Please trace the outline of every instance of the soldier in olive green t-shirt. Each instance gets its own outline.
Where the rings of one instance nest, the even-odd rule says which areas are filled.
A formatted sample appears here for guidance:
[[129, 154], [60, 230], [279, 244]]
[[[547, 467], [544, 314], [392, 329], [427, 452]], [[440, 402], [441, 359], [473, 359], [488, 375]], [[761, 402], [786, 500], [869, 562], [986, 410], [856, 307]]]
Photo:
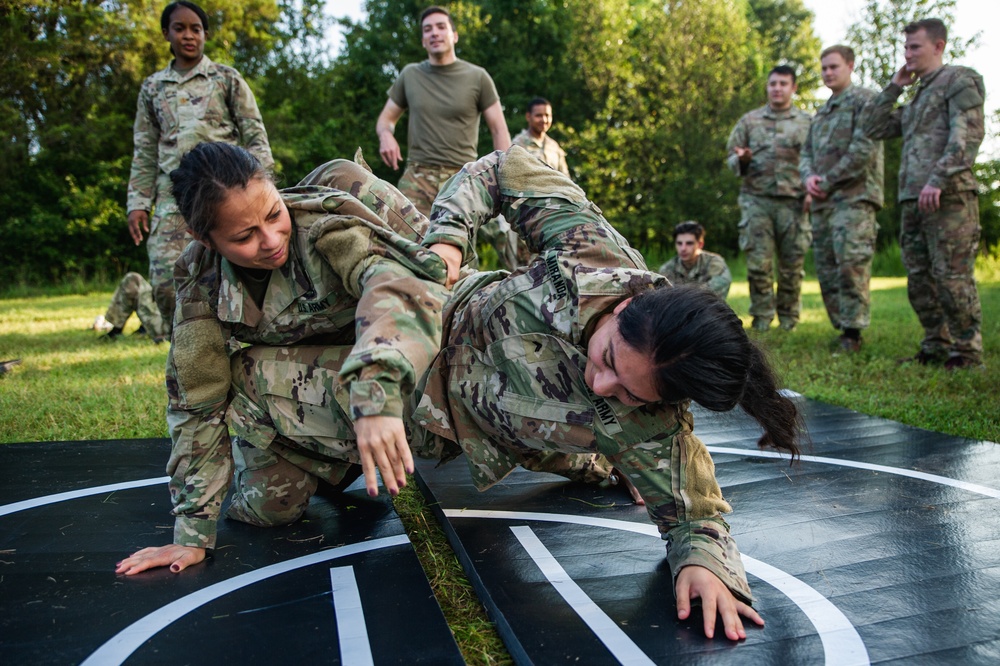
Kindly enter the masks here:
[[465, 164], [478, 159], [479, 116], [484, 117], [492, 135], [494, 149], [505, 150], [512, 144], [495, 86], [489, 74], [482, 68], [457, 58], [454, 48], [458, 38], [452, 17], [443, 8], [431, 7], [421, 16], [422, 43], [428, 54], [427, 61], [406, 65], [389, 91], [389, 98], [378, 119], [376, 129], [380, 142], [380, 154], [386, 165], [396, 170], [403, 156], [394, 135], [395, 124], [408, 108], [408, 152], [405, 169], [397, 186], [423, 214], [427, 215], [441, 185]]

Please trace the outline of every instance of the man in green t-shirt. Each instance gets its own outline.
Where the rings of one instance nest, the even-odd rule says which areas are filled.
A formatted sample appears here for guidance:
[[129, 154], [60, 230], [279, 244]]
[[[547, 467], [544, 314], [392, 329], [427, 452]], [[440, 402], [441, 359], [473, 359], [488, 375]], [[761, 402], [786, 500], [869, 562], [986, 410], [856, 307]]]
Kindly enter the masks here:
[[492, 135], [494, 150], [506, 150], [512, 143], [495, 86], [489, 74], [482, 68], [457, 58], [454, 47], [459, 38], [448, 10], [432, 5], [421, 14], [422, 44], [429, 55], [426, 61], [406, 65], [388, 92], [389, 97], [377, 121], [376, 130], [380, 143], [380, 154], [386, 165], [397, 171], [402, 158], [400, 147], [394, 136], [395, 124], [408, 108], [408, 151], [405, 168], [397, 187], [423, 214], [428, 215], [441, 184], [466, 164], [478, 159], [479, 115], [484, 118]]

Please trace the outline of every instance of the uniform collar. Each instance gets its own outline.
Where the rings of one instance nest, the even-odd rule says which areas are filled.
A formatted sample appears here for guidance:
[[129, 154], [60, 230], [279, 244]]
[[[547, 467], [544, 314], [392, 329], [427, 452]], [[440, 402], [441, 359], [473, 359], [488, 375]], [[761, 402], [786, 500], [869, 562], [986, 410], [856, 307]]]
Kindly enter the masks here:
[[173, 69], [173, 59], [163, 72], [163, 78], [168, 81], [179, 83], [200, 75], [207, 76], [209, 67], [215, 64], [207, 56], [203, 54], [201, 61], [196, 66], [189, 70], [184, 74], [179, 73]]
[[299, 297], [313, 290], [312, 284], [301, 262], [302, 251], [300, 245], [303, 241], [294, 222], [294, 212], [290, 210], [293, 216], [293, 226], [289, 244], [289, 258], [280, 269], [273, 271], [266, 291], [262, 309], [258, 307], [240, 278], [237, 268], [220, 255], [218, 259], [219, 290], [218, 303], [218, 315], [220, 320], [230, 323], [238, 323], [253, 327], [258, 327], [277, 316]]

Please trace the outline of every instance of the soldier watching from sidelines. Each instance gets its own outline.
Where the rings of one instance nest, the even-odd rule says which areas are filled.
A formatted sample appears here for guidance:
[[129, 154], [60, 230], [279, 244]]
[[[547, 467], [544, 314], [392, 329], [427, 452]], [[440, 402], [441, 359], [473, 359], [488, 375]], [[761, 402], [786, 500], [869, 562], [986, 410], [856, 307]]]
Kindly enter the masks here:
[[396, 171], [403, 158], [399, 145], [394, 136], [395, 125], [408, 108], [408, 151], [405, 168], [398, 184], [399, 189], [426, 217], [442, 184], [466, 163], [478, 158], [479, 120], [481, 114], [491, 132], [494, 149], [505, 150], [512, 144], [494, 82], [486, 70], [458, 58], [454, 49], [459, 37], [451, 14], [443, 7], [431, 6], [422, 12], [420, 19], [423, 46], [428, 54], [428, 60], [406, 65], [388, 92], [389, 97], [377, 120], [376, 129], [380, 144], [379, 153], [384, 163]]
[[[727, 142], [728, 167], [743, 180], [738, 200], [743, 215], [739, 225], [739, 245], [746, 254], [753, 329], [767, 331], [776, 311], [781, 329], [790, 331], [797, 325], [801, 308], [800, 294], [805, 255], [812, 240], [807, 213], [809, 202], [798, 171], [800, 151], [808, 133], [810, 116], [792, 105], [792, 97], [796, 90], [796, 73], [790, 66], [780, 65], [772, 68], [767, 81], [768, 104], [744, 115], [735, 126]], [[777, 298], [773, 289], [775, 257], [777, 261]]]
[[677, 255], [659, 267], [658, 272], [666, 277], [674, 284], [702, 284], [724, 300], [727, 296], [732, 282], [732, 277], [724, 258], [716, 253], [704, 251], [705, 230], [698, 222], [686, 221], [675, 226], [673, 236]]
[[488, 489], [525, 460], [600, 451], [634, 484], [667, 544], [667, 557], [675, 582], [678, 618], [690, 618], [692, 598], [702, 600], [704, 634], [712, 638], [719, 616], [731, 641], [747, 637], [740, 616], [764, 624], [750, 605], [751, 595], [739, 552], [720, 513], [730, 512], [716, 481], [710, 454], [694, 433], [689, 401], [720, 412], [742, 406], [764, 429], [759, 443], [797, 455], [798, 415], [794, 403], [780, 393], [769, 364], [731, 308], [706, 288], [691, 286], [672, 287], [662, 276], [647, 270], [641, 255], [629, 246], [573, 182], [516, 146], [468, 165], [444, 187], [434, 204], [433, 223], [422, 243], [446, 259], [450, 283], [458, 279], [460, 265], [474, 258], [472, 243], [481, 224], [503, 212], [537, 258], [522, 272], [473, 273], [455, 284], [444, 311], [442, 349], [418, 385], [413, 398], [414, 448], [419, 454], [449, 460], [464, 453], [475, 484]]
[[513, 144], [524, 148], [535, 157], [552, 168], [569, 177], [569, 172], [565, 157], [567, 153], [547, 133], [553, 123], [553, 114], [552, 107], [549, 101], [541, 97], [536, 97], [529, 102], [525, 116], [528, 126], [514, 137]]
[[156, 345], [169, 339], [170, 327], [163, 321], [161, 313], [154, 299], [151, 285], [137, 272], [128, 272], [122, 279], [117, 286], [105, 315], [100, 315], [94, 320], [93, 329], [104, 333], [99, 339], [112, 342], [122, 335], [127, 321], [133, 312], [137, 314], [141, 325], [134, 335], [148, 335]]
[[144, 231], [148, 234], [149, 280], [167, 335], [173, 320], [174, 304], [173, 265], [190, 240], [171, 190], [169, 174], [187, 152], [203, 141], [220, 141], [245, 145], [269, 170], [273, 163], [266, 132], [252, 90], [234, 68], [212, 62], [203, 52], [209, 27], [208, 17], [202, 8], [191, 2], [181, 0], [167, 5], [161, 15], [161, 30], [174, 58], [169, 66], [145, 79], [139, 94], [134, 129], [134, 151], [127, 197], [128, 229], [136, 245], [142, 243]]
[[[875, 139], [903, 138], [898, 194], [901, 212], [900, 246], [908, 280], [908, 298], [925, 331], [918, 354], [904, 360], [924, 365], [943, 363], [946, 369], [982, 368], [982, 312], [973, 269], [981, 232], [976, 179], [972, 170], [984, 133], [985, 88], [982, 77], [971, 68], [942, 64], [948, 30], [940, 19], [924, 19], [905, 26], [905, 64], [895, 73], [887, 87], [866, 105], [861, 122], [868, 136]], [[905, 87], [919, 82], [917, 90], [909, 102], [898, 108], [896, 102]]]
[[417, 245], [428, 223], [397, 190], [354, 163], [338, 160], [317, 168], [296, 187], [278, 191], [259, 160], [242, 148], [219, 142], [201, 144], [187, 154], [171, 174], [173, 190], [194, 241], [176, 264], [177, 318], [167, 362], [168, 424], [173, 444], [167, 470], [175, 520], [173, 545], [142, 549], [118, 563], [116, 572], [130, 575], [164, 565], [176, 573], [201, 561], [216, 544], [217, 523], [235, 468], [236, 488], [227, 517], [262, 527], [295, 522], [317, 490], [339, 492], [363, 472], [369, 494], [377, 494], [377, 469], [388, 492], [395, 496], [413, 465], [402, 417], [404, 400], [439, 348], [444, 287], [445, 267], [438, 257]]
[[876, 92], [852, 84], [851, 75], [854, 69], [855, 53], [850, 47], [835, 44], [821, 52], [822, 77], [832, 95], [814, 117], [801, 156], [799, 170], [811, 200], [811, 223], [815, 264], [822, 295], [829, 318], [834, 327], [842, 332], [838, 342], [840, 349], [849, 352], [859, 352], [862, 342], [862, 331], [870, 325], [870, 293], [869, 286], [877, 232], [876, 213], [883, 205], [883, 150], [881, 142], [870, 140], [859, 121], [864, 105], [875, 96]]

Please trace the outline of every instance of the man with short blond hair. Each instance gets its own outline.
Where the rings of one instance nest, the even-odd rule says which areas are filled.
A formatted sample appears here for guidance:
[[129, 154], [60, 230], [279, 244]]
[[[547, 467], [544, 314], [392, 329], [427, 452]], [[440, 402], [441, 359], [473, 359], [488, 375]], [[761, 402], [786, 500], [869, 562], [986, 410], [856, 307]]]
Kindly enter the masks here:
[[875, 96], [876, 92], [851, 84], [855, 61], [854, 51], [849, 46], [835, 45], [822, 50], [821, 57], [822, 77], [832, 95], [814, 117], [801, 156], [799, 168], [802, 180], [811, 199], [811, 223], [815, 264], [822, 295], [830, 321], [842, 333], [837, 343], [842, 351], [856, 352], [862, 347], [862, 331], [870, 325], [870, 277], [877, 233], [876, 213], [883, 206], [883, 156], [882, 143], [868, 138], [858, 121], [867, 102]]
[[[924, 19], [905, 26], [904, 65], [895, 73], [887, 87], [866, 106], [860, 122], [870, 138], [885, 139], [902, 136], [903, 142], [898, 188], [901, 213], [900, 246], [908, 280], [908, 297], [925, 331], [918, 354], [906, 360], [924, 365], [943, 363], [946, 369], [982, 368], [983, 347], [981, 330], [982, 312], [974, 275], [974, 265], [981, 231], [978, 210], [977, 182], [972, 169], [984, 134], [985, 89], [981, 75], [971, 68], [942, 64], [948, 31], [940, 19]], [[920, 82], [910, 102], [897, 108], [896, 102], [905, 87]]]

